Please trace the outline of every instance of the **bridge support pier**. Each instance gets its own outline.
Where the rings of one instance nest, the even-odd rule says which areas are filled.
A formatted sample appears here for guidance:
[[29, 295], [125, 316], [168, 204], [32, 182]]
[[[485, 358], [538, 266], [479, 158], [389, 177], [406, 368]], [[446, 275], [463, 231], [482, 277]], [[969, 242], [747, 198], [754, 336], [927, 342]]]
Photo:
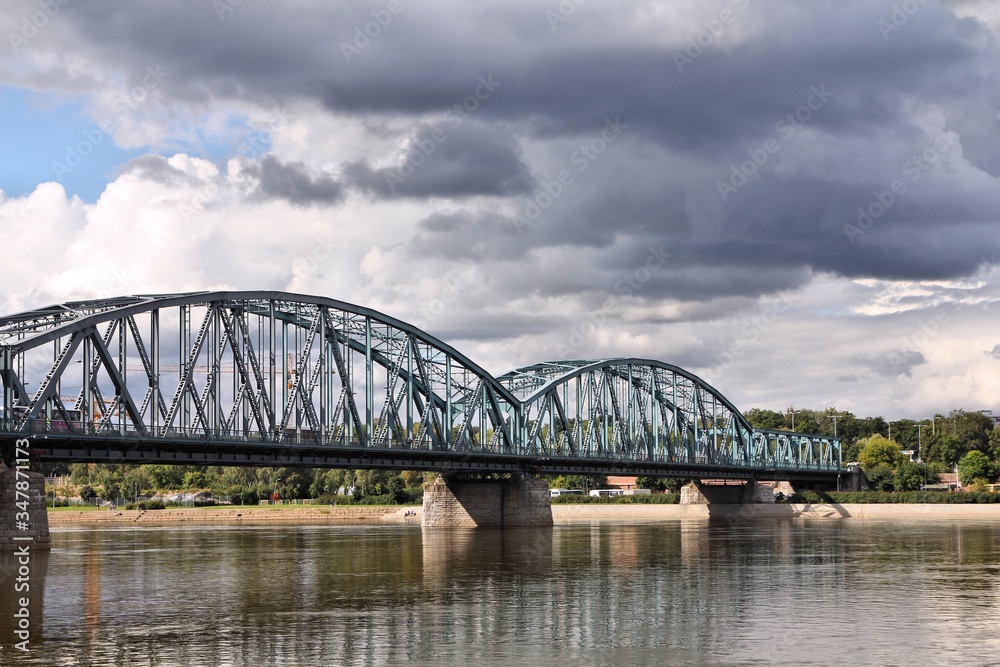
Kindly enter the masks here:
[[766, 484], [760, 484], [751, 479], [739, 484], [705, 484], [699, 481], [693, 481], [681, 488], [680, 504], [746, 504], [775, 503], [775, 488]]
[[545, 526], [553, 524], [548, 486], [545, 481], [521, 475], [507, 480], [473, 480], [443, 476], [434, 482], [424, 484], [422, 526], [459, 527], [490, 527]]
[[50, 539], [45, 498], [44, 476], [36, 472], [21, 472], [20, 477], [16, 468], [8, 468], [0, 462], [0, 551], [13, 551], [26, 545], [32, 550], [46, 550], [50, 548]]

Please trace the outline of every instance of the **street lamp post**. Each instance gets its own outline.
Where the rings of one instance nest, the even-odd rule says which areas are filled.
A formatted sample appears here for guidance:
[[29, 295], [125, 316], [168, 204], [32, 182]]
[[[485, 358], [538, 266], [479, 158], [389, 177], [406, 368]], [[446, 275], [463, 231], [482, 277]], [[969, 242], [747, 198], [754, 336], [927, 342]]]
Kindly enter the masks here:
[[843, 415], [835, 414], [831, 414], [830, 416], [833, 421], [834, 426], [834, 430], [833, 437], [836, 438], [837, 436], [837, 420], [840, 416], [844, 416]]

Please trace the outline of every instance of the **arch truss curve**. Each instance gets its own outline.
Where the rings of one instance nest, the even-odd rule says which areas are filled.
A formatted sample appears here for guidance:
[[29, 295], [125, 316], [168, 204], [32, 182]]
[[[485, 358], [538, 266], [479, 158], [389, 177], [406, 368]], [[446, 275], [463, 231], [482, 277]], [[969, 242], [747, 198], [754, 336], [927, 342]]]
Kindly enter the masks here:
[[755, 430], [733, 404], [704, 380], [676, 366], [653, 360], [624, 358], [618, 359], [545, 362], [513, 370], [497, 378], [522, 401], [523, 440], [531, 453], [552, 458], [600, 458], [640, 461], [653, 464], [725, 467], [740, 466], [766, 469], [840, 468], [839, 441], [798, 434]]
[[174, 440], [202, 439], [372, 448], [514, 452], [512, 417], [516, 416], [515, 400], [494, 378], [449, 346], [407, 324], [371, 310], [328, 299], [270, 292], [216, 292], [113, 299], [71, 303], [0, 319], [0, 377], [3, 381], [3, 422], [5, 431]]

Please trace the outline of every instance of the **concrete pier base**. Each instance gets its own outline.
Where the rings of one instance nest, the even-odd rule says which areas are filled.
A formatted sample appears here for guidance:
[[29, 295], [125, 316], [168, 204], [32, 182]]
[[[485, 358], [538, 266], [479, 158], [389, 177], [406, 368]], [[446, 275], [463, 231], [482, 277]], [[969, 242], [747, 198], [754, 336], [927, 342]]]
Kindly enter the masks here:
[[25, 544], [30, 544], [32, 550], [50, 549], [50, 539], [45, 498], [44, 477], [39, 473], [22, 471], [20, 476], [15, 468], [7, 468], [0, 462], [0, 551], [12, 551]]
[[682, 487], [680, 504], [773, 504], [775, 500], [775, 488], [771, 485], [758, 483], [754, 480], [748, 480], [742, 483], [721, 485], [706, 484], [694, 481]]
[[525, 476], [518, 476], [507, 480], [466, 480], [442, 477], [435, 481], [424, 485], [422, 525], [438, 527], [490, 527], [545, 526], [553, 524], [549, 491], [546, 481]]

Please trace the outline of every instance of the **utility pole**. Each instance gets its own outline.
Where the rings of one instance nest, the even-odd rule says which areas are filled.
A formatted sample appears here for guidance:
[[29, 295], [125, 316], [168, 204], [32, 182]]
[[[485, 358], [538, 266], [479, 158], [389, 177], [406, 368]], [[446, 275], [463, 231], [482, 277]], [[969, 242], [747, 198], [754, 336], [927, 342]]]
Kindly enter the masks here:
[[836, 439], [837, 435], [837, 420], [840, 416], [844, 416], [842, 415], [836, 414], [832, 414], [831, 417], [833, 421], [834, 427], [834, 431], [833, 435]]

